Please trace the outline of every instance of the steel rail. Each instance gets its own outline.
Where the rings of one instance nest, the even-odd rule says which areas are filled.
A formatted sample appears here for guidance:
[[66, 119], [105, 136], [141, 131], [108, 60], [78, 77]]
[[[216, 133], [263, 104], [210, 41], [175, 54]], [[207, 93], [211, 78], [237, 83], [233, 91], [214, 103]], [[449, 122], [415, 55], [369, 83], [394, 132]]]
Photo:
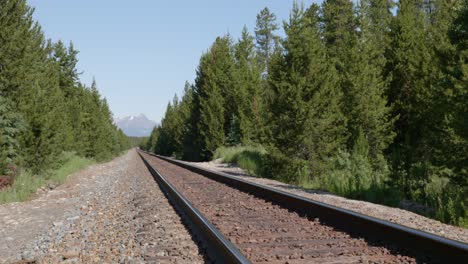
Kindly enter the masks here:
[[468, 244], [446, 238], [422, 231], [366, 215], [313, 200], [269, 187], [249, 182], [227, 174], [199, 167], [186, 162], [167, 157], [147, 152], [146, 153], [156, 157], [237, 189], [251, 194], [282, 206], [286, 208], [308, 216], [319, 217], [320, 221], [326, 224], [350, 233], [355, 234], [370, 240], [378, 242], [390, 242], [418, 256], [426, 256], [437, 262], [446, 263], [465, 263], [468, 259]]
[[231, 242], [222, 235], [216, 227], [212, 224], [181, 194], [153, 167], [148, 162], [141, 153], [138, 153], [146, 166], [157, 182], [163, 190], [175, 204], [184, 216], [187, 216], [187, 220], [191, 223], [190, 226], [195, 229], [195, 232], [208, 246], [207, 250], [210, 257], [217, 263], [226, 263], [247, 264], [251, 263]]

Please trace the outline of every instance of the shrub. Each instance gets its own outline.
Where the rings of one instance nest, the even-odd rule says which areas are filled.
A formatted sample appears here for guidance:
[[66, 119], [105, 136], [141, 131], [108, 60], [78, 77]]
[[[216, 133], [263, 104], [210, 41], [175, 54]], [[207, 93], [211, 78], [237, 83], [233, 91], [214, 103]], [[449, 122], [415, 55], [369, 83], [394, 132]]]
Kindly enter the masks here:
[[29, 171], [24, 170], [20, 170], [12, 185], [0, 191], [0, 203], [17, 202], [25, 201], [41, 187], [49, 183], [58, 184], [62, 184], [70, 174], [86, 167], [94, 163], [92, 160], [80, 157], [72, 152], [64, 152], [55, 164], [54, 168], [40, 175], [33, 174]]
[[67, 176], [74, 172], [78, 171], [94, 163], [94, 161], [90, 159], [78, 156], [73, 152], [64, 152], [61, 156], [58, 163], [54, 169], [49, 171], [44, 177], [46, 179], [51, 182], [58, 184], [62, 183], [66, 180]]
[[268, 172], [270, 177], [281, 181], [289, 183], [293, 183], [301, 185], [309, 182], [309, 170], [308, 165], [306, 161], [298, 158], [292, 157], [287, 156], [277, 149], [273, 148], [268, 149], [268, 154], [266, 158], [266, 164], [269, 168]]
[[467, 189], [456, 185], [452, 184], [446, 174], [453, 173], [448, 169], [443, 169], [436, 174], [432, 174], [424, 188], [425, 195], [425, 199], [420, 199], [435, 210], [435, 215], [432, 216], [443, 222], [464, 227], [468, 227], [468, 216]]
[[232, 147], [221, 147], [216, 150], [214, 154], [213, 159], [221, 159], [222, 162], [230, 163], [234, 163], [252, 175], [266, 177], [265, 167], [265, 157], [267, 152], [263, 147], [259, 146], [236, 146]]

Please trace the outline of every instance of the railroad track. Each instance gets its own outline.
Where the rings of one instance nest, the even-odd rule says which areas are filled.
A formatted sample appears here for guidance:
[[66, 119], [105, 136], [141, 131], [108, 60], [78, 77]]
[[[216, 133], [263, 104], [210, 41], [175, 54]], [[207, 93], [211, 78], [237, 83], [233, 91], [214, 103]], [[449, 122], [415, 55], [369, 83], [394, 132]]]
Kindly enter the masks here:
[[175, 202], [189, 220], [211, 250], [212, 259], [222, 263], [396, 263], [464, 263], [468, 258], [468, 245], [455, 241], [318, 202], [241, 180], [225, 174], [204, 169], [165, 157], [140, 152], [141, 157], [159, 184]]

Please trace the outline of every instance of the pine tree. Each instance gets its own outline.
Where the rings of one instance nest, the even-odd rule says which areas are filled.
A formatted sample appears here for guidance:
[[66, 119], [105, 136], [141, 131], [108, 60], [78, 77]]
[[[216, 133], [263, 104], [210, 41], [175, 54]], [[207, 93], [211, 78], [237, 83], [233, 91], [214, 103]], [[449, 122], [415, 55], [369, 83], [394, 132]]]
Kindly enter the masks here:
[[359, 6], [357, 19], [354, 15], [352, 2], [347, 0], [332, 0], [324, 2], [322, 10], [323, 29], [328, 52], [334, 61], [340, 75], [340, 88], [344, 94], [343, 101], [343, 109], [348, 121], [347, 130], [350, 135], [348, 142], [348, 149], [351, 153], [362, 132], [370, 148], [368, 152], [375, 168], [382, 169], [386, 167], [383, 152], [391, 142], [393, 138], [392, 127], [393, 122], [389, 117], [390, 109], [387, 105], [387, 100], [384, 95], [386, 88], [386, 83], [383, 75], [385, 62], [385, 53], [388, 47], [388, 35], [390, 19], [390, 5], [377, 0], [361, 1]]
[[261, 67], [257, 61], [255, 54], [254, 39], [249, 33], [246, 27], [244, 26], [241, 37], [234, 47], [235, 67], [234, 75], [235, 97], [235, 102], [238, 111], [231, 116], [231, 128], [236, 128], [236, 130], [230, 129], [230, 131], [238, 131], [238, 135], [232, 136], [239, 139], [237, 143], [241, 143], [248, 144], [254, 142], [259, 142], [263, 131], [263, 124], [262, 113], [264, 105], [261, 95]]
[[32, 12], [34, 11], [27, 5], [25, 0], [10, 0], [0, 2], [0, 82], [0, 91], [5, 98], [12, 100], [13, 106], [16, 106], [19, 99], [18, 95], [22, 88], [30, 82], [25, 82], [27, 79], [29, 81], [35, 70], [27, 56], [32, 50], [26, 46], [30, 40], [33, 29], [39, 27], [33, 23]]
[[159, 125], [154, 127], [147, 142], [146, 141], [145, 150], [155, 153], [157, 153], [155, 148], [157, 143], [159, 139], [160, 129], [161, 129]]
[[4, 175], [12, 172], [8, 171], [8, 167], [18, 165], [19, 152], [19, 143], [17, 137], [24, 129], [24, 124], [22, 118], [19, 114], [12, 111], [11, 104], [4, 98], [0, 96], [0, 175]]
[[173, 120], [175, 113], [175, 106], [170, 103], [168, 103], [164, 117], [161, 121], [161, 127], [159, 131], [158, 139], [156, 143], [155, 149], [157, 153], [162, 155], [169, 156], [173, 156], [175, 150], [175, 139], [173, 133]]
[[393, 115], [399, 117], [395, 124], [397, 134], [392, 150], [398, 161], [394, 165], [394, 171], [401, 175], [407, 175], [402, 178], [398, 176], [400, 182], [404, 187], [405, 194], [410, 197], [413, 190], [419, 188], [415, 183], [423, 181], [428, 177], [424, 167], [429, 158], [431, 151], [430, 135], [432, 118], [430, 106], [434, 91], [435, 84], [432, 78], [435, 73], [433, 60], [434, 56], [433, 51], [430, 47], [426, 32], [428, 27], [426, 15], [420, 7], [420, 1], [416, 0], [399, 1], [399, 8], [392, 31], [392, 38], [391, 51], [388, 64], [391, 70], [392, 79], [389, 90], [389, 99], [393, 106]]
[[279, 36], [275, 33], [279, 28], [276, 22], [276, 17], [274, 13], [271, 13], [267, 6], [259, 12], [257, 16], [255, 31], [258, 58], [262, 67], [262, 71], [264, 74], [268, 72], [268, 65], [272, 54], [274, 50], [279, 44]]
[[[385, 41], [386, 26], [380, 25], [379, 22], [374, 20], [373, 13], [384, 13], [389, 12], [386, 5], [381, 6], [382, 10], [378, 12], [377, 7], [363, 1], [358, 11], [359, 17], [360, 30], [355, 48], [350, 48], [350, 52], [355, 60], [348, 64], [346, 81], [347, 85], [344, 90], [346, 94], [346, 109], [351, 145], [355, 144], [362, 133], [367, 141], [369, 148], [368, 154], [373, 162], [374, 167], [380, 170], [386, 168], [383, 153], [394, 138], [393, 127], [394, 120], [390, 118], [390, 110], [385, 93], [387, 83], [383, 75], [384, 58], [379, 61], [379, 58], [383, 58], [385, 51], [388, 47], [381, 41]], [[376, 31], [382, 26], [383, 33]], [[385, 25], [388, 21], [385, 21], [381, 23]]]
[[390, 34], [393, 17], [392, 10], [395, 6], [394, 0], [361, 0], [359, 3], [358, 20], [359, 18], [359, 27], [365, 27], [367, 32], [365, 40], [367, 42], [372, 46], [372, 54], [370, 54], [370, 62], [381, 68], [383, 73], [387, 58], [386, 60], [387, 53], [390, 47]]
[[[443, 74], [440, 82], [441, 88], [435, 95], [434, 99], [435, 103], [435, 107], [438, 111], [436, 117], [440, 126], [434, 139], [435, 146], [434, 155], [434, 164], [438, 167], [438, 171], [451, 170], [451, 181], [465, 188], [468, 186], [468, 157], [464, 154], [468, 152], [468, 103], [468, 61], [468, 0], [449, 2], [442, 1], [444, 4], [450, 3], [453, 5], [445, 5], [445, 10], [440, 10], [442, 5], [437, 5], [438, 9], [436, 13], [441, 12], [437, 17], [442, 17], [441, 21], [448, 21], [449, 25], [439, 22], [442, 28], [442, 32], [446, 31], [448, 38], [448, 43], [439, 40], [439, 49], [448, 52], [438, 52], [439, 56], [443, 56], [442, 61], [444, 76]], [[448, 13], [452, 15], [452, 19], [440, 15]], [[447, 43], [444, 47], [440, 43]]]
[[173, 99], [173, 105], [177, 105], [176, 109], [176, 113], [174, 121], [174, 127], [175, 131], [173, 134], [176, 143], [175, 157], [190, 160], [199, 160], [198, 155], [198, 145], [197, 122], [191, 119], [197, 114], [194, 103], [195, 98], [193, 86], [188, 82], [186, 82], [184, 88], [184, 93], [180, 101], [176, 98]]
[[[322, 29], [324, 39], [327, 49], [327, 54], [334, 63], [339, 75], [339, 79], [338, 84], [340, 89], [344, 96], [341, 104], [342, 110], [350, 121], [349, 125], [353, 126], [360, 121], [351, 116], [351, 112], [355, 106], [352, 99], [356, 92], [366, 93], [363, 91], [359, 91], [357, 87], [354, 90], [353, 78], [356, 78], [355, 74], [361, 71], [358, 64], [359, 59], [357, 26], [357, 22], [353, 10], [353, 3], [349, 0], [328, 0], [323, 3], [321, 11]], [[356, 135], [354, 127], [347, 128], [351, 135], [348, 142], [348, 148], [352, 148]]]
[[62, 144], [66, 137], [66, 128], [67, 124], [63, 123], [65, 116], [63, 95], [58, 85], [57, 73], [54, 67], [55, 63], [51, 58], [52, 46], [50, 42], [46, 43], [43, 35], [39, 27], [35, 27], [32, 33], [32, 37], [27, 45], [30, 50], [28, 56], [36, 72], [29, 76], [26, 82], [31, 81], [32, 85], [24, 86], [19, 95], [18, 107], [29, 127], [29, 132], [24, 134], [22, 149], [24, 149], [26, 154], [28, 164], [32, 165], [33, 171], [38, 172], [43, 170], [53, 164], [60, 153], [66, 149]]
[[185, 117], [183, 137], [182, 141], [183, 145], [182, 158], [186, 160], [199, 161], [203, 159], [201, 155], [202, 153], [202, 145], [200, 133], [198, 129], [198, 125], [200, 121], [200, 98], [195, 87], [187, 82], [186, 83], [184, 91], [184, 95], [182, 99], [181, 111]]
[[183, 155], [183, 147], [185, 124], [186, 120], [185, 114], [189, 114], [182, 111], [183, 102], [180, 102], [176, 94], [172, 102], [168, 104], [164, 117], [161, 122], [161, 126], [159, 130], [158, 140], [156, 143], [156, 148], [157, 152], [163, 155], [172, 156], [179, 158]]
[[65, 150], [70, 151], [75, 149], [75, 145], [79, 139], [77, 135], [77, 115], [79, 115], [79, 111], [76, 104], [80, 103], [73, 97], [76, 96], [76, 88], [78, 84], [78, 78], [79, 74], [76, 68], [76, 65], [78, 61], [77, 57], [78, 51], [74, 49], [72, 42], [68, 48], [60, 41], [53, 45], [53, 58], [58, 69], [59, 86], [65, 100], [61, 103], [64, 110], [64, 116], [61, 122], [64, 124], [63, 129], [64, 139], [62, 143]]
[[72, 91], [78, 83], [79, 79], [79, 74], [76, 67], [78, 61], [77, 57], [78, 53], [71, 42], [67, 49], [62, 41], [58, 41], [54, 46], [53, 57], [55, 61], [59, 66], [59, 85], [64, 93], [65, 97], [69, 97], [72, 95]]
[[230, 37], [218, 37], [208, 52], [202, 56], [197, 73], [196, 84], [197, 93], [199, 97], [200, 119], [198, 126], [202, 144], [202, 158], [209, 159], [217, 148], [224, 145], [225, 141], [225, 136], [229, 130], [229, 118], [230, 114], [236, 111], [234, 105], [230, 104], [233, 100], [234, 92], [232, 82], [233, 59], [230, 50]]
[[[339, 74], [345, 74], [348, 67], [348, 61], [354, 61], [353, 52], [357, 43], [357, 23], [353, 9], [353, 3], [349, 0], [327, 0], [323, 2], [322, 11], [322, 18], [323, 34], [330, 57], [335, 60], [337, 71], [338, 69]], [[346, 79], [340, 82], [342, 87], [346, 86]]]
[[282, 44], [285, 50], [284, 54], [275, 58], [271, 70], [269, 82], [275, 95], [270, 110], [274, 118], [272, 122], [272, 132], [274, 145], [286, 156], [308, 161], [308, 166], [313, 175], [320, 175], [327, 170], [329, 158], [334, 155], [339, 148], [343, 147], [346, 139], [345, 120], [340, 108], [341, 93], [337, 86], [338, 77], [333, 65], [327, 57], [325, 48], [321, 40], [318, 17], [318, 5], [312, 5], [306, 12], [296, 3], [293, 8], [289, 23], [284, 25], [287, 37]]

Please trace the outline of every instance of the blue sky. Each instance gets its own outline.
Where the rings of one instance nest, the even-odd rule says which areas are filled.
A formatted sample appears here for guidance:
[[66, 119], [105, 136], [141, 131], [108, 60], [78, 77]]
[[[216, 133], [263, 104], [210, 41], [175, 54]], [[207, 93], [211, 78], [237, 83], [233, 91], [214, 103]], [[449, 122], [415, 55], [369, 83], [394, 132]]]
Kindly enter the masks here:
[[[253, 32], [257, 13], [267, 5], [277, 16], [279, 22], [288, 19], [293, 0], [239, 0], [235, 1], [207, 0], [161, 1], [141, 0], [133, 1], [111, 0], [85, 0], [75, 1], [53, 0], [29, 0], [28, 3], [35, 8], [34, 18], [41, 24], [47, 37], [55, 41], [61, 40], [67, 43], [73, 41], [75, 47], [80, 51], [78, 69], [83, 72], [81, 79], [85, 84], [90, 84], [94, 75], [102, 95], [106, 97], [115, 116], [120, 117], [133, 114], [143, 113], [158, 123], [163, 115], [168, 101], [172, 99], [175, 93], [181, 94], [186, 80], [193, 82], [196, 68], [202, 53], [207, 50], [217, 36], [229, 33], [237, 40], [244, 24]], [[305, 0], [306, 6], [318, 0]]]

